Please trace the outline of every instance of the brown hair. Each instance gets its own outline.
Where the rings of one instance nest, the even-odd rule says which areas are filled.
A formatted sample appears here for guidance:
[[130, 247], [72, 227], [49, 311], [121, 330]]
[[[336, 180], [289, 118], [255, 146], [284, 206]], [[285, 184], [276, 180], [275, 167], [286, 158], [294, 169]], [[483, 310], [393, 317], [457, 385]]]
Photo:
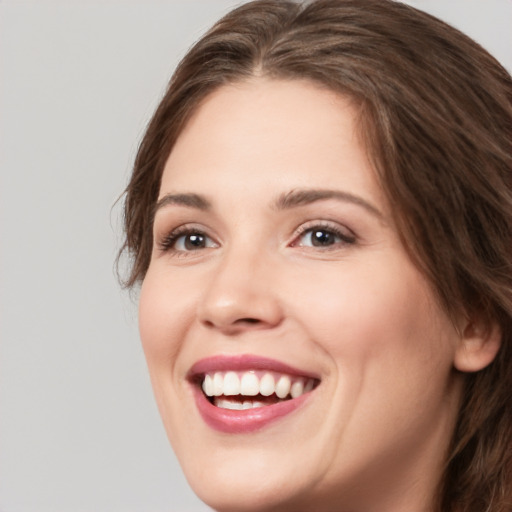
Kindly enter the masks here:
[[460, 413], [445, 471], [436, 500], [436, 510], [464, 512], [506, 512], [512, 510], [512, 232], [512, 79], [499, 63], [470, 38], [428, 14], [391, 0], [320, 0], [301, 4], [293, 1], [263, 0], [242, 5], [223, 18], [192, 48], [179, 65], [140, 145], [124, 205], [126, 240], [121, 252], [127, 252], [132, 258], [131, 273], [126, 282], [129, 287], [144, 279], [152, 251], [152, 214], [158, 195], [163, 167], [185, 123], [204, 98], [220, 86], [259, 75], [279, 79], [308, 79], [354, 99], [361, 107], [361, 135], [392, 207], [403, 243], [416, 263], [431, 281], [445, 309], [452, 315], [473, 315], [502, 329], [502, 346], [494, 362], [480, 372], [467, 375]]

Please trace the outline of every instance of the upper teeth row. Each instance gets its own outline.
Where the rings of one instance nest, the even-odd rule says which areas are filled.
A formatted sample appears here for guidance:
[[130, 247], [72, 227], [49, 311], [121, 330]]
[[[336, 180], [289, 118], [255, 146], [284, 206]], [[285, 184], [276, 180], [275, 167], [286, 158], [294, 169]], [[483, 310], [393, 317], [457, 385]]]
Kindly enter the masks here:
[[292, 398], [296, 398], [307, 392], [312, 390], [314, 386], [314, 379], [307, 379], [299, 377], [293, 377], [286, 375], [275, 375], [268, 372], [262, 374], [260, 378], [255, 371], [249, 371], [238, 374], [232, 370], [228, 372], [216, 372], [213, 374], [206, 374], [202, 384], [202, 388], [205, 394], [210, 397], [223, 395], [228, 396], [240, 395], [249, 396], [255, 396], [259, 394], [265, 396], [269, 396], [275, 393], [278, 398], [285, 398], [290, 394]]

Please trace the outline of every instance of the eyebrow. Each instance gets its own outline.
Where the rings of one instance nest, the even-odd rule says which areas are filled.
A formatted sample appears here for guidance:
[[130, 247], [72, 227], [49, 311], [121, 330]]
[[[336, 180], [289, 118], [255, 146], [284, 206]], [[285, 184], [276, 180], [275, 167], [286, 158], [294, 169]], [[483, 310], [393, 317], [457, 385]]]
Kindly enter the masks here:
[[[384, 218], [383, 214], [372, 204], [360, 197], [344, 191], [324, 189], [297, 189], [280, 195], [273, 205], [276, 210], [285, 210], [310, 204], [319, 201], [333, 199], [354, 204], [363, 208], [373, 215], [380, 219]], [[210, 210], [212, 206], [206, 197], [193, 193], [181, 193], [177, 194], [166, 194], [157, 202], [153, 211], [153, 218], [158, 210], [169, 205], [175, 205], [198, 209], [204, 211]]]
[[211, 209], [211, 204], [204, 196], [193, 193], [182, 193], [178, 194], [165, 194], [156, 204], [153, 213], [153, 217], [159, 209], [169, 205], [175, 205], [193, 208], [205, 211]]
[[284, 210], [306, 205], [323, 200], [334, 199], [354, 204], [363, 208], [373, 215], [380, 219], [384, 218], [383, 214], [372, 204], [360, 197], [344, 191], [324, 189], [297, 189], [280, 195], [273, 206], [279, 210]]

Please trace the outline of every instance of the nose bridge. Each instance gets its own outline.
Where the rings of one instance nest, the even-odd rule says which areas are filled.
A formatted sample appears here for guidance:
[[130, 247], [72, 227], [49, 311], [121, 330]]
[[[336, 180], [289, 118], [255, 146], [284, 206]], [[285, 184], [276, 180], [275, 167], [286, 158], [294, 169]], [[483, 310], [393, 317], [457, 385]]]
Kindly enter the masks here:
[[212, 275], [208, 284], [205, 288], [199, 312], [201, 322], [209, 327], [216, 328], [228, 333], [238, 332], [242, 329], [253, 329], [277, 325], [281, 320], [282, 313], [276, 290], [273, 285], [275, 269], [271, 256], [268, 251], [258, 249], [258, 244], [253, 244], [249, 241], [241, 242], [223, 248], [217, 265], [212, 270]]

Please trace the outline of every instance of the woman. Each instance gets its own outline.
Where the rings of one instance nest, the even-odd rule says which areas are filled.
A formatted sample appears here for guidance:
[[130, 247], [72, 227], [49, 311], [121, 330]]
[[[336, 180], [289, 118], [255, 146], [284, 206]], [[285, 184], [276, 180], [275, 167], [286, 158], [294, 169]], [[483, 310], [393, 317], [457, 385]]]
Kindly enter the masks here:
[[435, 18], [399, 3], [386, 0], [322, 0], [305, 4], [274, 0], [244, 4], [217, 23], [189, 52], [179, 66], [141, 144], [125, 200], [126, 249], [134, 259], [128, 286], [140, 283], [140, 331], [157, 402], [170, 439], [191, 486], [206, 503], [219, 511], [474, 512], [511, 510], [512, 268], [512, 82], [505, 70], [475, 42]]

